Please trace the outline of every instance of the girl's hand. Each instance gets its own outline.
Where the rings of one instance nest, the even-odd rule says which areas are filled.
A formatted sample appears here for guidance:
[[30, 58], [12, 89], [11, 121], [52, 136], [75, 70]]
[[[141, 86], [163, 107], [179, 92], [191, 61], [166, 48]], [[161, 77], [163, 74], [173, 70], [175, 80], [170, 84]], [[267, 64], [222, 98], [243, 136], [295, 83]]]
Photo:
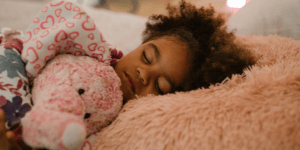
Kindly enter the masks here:
[[14, 133], [11, 131], [7, 131], [5, 125], [5, 115], [3, 111], [3, 109], [2, 111], [0, 107], [0, 150], [21, 150], [21, 149], [17, 143], [15, 137], [14, 138]]

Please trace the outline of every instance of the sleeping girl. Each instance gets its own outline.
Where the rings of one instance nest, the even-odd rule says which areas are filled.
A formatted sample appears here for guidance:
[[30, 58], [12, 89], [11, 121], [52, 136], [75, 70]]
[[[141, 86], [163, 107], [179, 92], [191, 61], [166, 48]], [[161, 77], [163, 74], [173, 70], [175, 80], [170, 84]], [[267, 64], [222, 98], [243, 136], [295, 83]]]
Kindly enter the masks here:
[[[26, 38], [22, 55], [27, 62], [34, 61], [30, 66], [26, 65], [26, 70], [29, 77], [33, 77], [38, 74], [46, 63], [44, 59], [39, 60], [37, 57], [25, 58], [24, 50], [32, 49], [29, 53], [34, 53], [41, 58], [45, 58], [46, 56], [50, 59], [59, 53], [69, 53], [75, 55], [87, 55], [110, 64], [114, 69], [121, 81], [121, 86], [120, 88], [123, 93], [123, 104], [125, 105], [129, 100], [148, 95], [148, 94], [161, 95], [183, 91], [189, 91], [201, 88], [207, 88], [213, 84], [217, 84], [233, 74], [242, 74], [244, 69], [254, 64], [254, 60], [246, 48], [240, 46], [234, 43], [235, 36], [233, 32], [228, 32], [226, 29], [224, 16], [216, 13], [213, 7], [205, 8], [204, 7], [198, 8], [182, 0], [179, 7], [171, 6], [167, 6], [168, 15], [152, 15], [149, 20], [143, 33], [143, 43], [128, 54], [122, 57], [122, 52], [117, 50], [112, 46], [108, 45], [102, 37], [100, 32], [93, 31], [93, 36], [89, 36], [91, 32], [85, 32], [80, 30], [80, 33], [74, 32], [73, 36], [69, 30], [67, 35], [63, 33], [55, 39], [60, 41], [51, 46], [51, 40], [45, 40], [38, 38], [34, 40], [35, 45], [27, 43]], [[10, 149], [19, 148], [15, 141], [12, 131], [6, 131], [4, 124], [4, 114], [1, 112], [0, 145], [6, 145], [1, 149]], [[47, 20], [35, 20], [41, 27], [41, 23], [49, 28], [34, 34], [35, 24], [30, 28], [33, 33], [26, 36], [34, 36], [53, 33], [58, 34], [61, 30], [53, 24], [49, 24], [49, 22], [55, 20], [59, 21], [60, 17], [54, 18], [46, 16]], [[54, 51], [47, 54], [32, 50], [37, 49], [42, 45], [46, 45]], [[73, 19], [60, 20], [70, 22], [69, 26], [77, 26], [72, 21], [76, 20], [75, 15]], [[91, 46], [92, 42], [96, 37], [103, 43], [98, 43]], [[81, 9], [77, 17], [86, 15]], [[94, 24], [87, 24], [88, 29], [94, 28]], [[66, 15], [64, 12], [58, 11], [56, 15]], [[87, 16], [83, 21], [90, 22]], [[85, 36], [91, 39], [90, 40], [82, 38]], [[69, 41], [64, 39], [75, 38]], [[71, 8], [66, 5], [66, 9]]]

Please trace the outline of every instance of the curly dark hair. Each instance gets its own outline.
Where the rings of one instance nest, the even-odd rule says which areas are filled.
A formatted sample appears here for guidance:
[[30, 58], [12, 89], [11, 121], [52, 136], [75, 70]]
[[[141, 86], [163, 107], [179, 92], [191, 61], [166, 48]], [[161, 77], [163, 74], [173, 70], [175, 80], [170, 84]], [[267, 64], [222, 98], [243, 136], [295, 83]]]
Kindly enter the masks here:
[[165, 36], [171, 36], [175, 37], [185, 44], [186, 44], [190, 53], [190, 68], [182, 84], [178, 87], [176, 87], [176, 91], [188, 91], [200, 88], [206, 88], [213, 84], [222, 82], [226, 77], [230, 77], [234, 74], [242, 74], [244, 69], [254, 64], [254, 59], [250, 52], [246, 49], [234, 43], [235, 37], [234, 32], [228, 32], [225, 23], [224, 14], [217, 14], [211, 4], [208, 8], [202, 7], [198, 9], [193, 5], [182, 0], [178, 8], [169, 4], [167, 7], [168, 15], [153, 15], [149, 17], [149, 20], [146, 24], [146, 28], [143, 34], [143, 43]]

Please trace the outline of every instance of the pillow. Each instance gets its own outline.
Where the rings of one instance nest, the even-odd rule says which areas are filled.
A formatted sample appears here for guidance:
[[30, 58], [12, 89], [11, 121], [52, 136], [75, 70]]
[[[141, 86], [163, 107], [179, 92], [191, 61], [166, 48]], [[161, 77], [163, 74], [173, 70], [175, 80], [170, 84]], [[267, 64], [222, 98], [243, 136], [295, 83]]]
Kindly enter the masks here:
[[285, 37], [289, 37], [300, 41], [300, 1], [298, 0], [252, 0], [248, 3], [229, 19], [228, 24], [228, 30], [237, 29], [237, 34], [264, 35], [276, 34]]
[[245, 78], [241, 75], [233, 75], [232, 78], [219, 85], [212, 86], [207, 89], [200, 89], [185, 93], [183, 92], [161, 96], [149, 96], [130, 101], [126, 104], [117, 118], [112, 124], [98, 133], [94, 150], [124, 149], [164, 149], [168, 150], [197, 149], [212, 149], [216, 150], [231, 149], [300, 149], [300, 95], [299, 91], [300, 87], [300, 41], [274, 36], [263, 37], [249, 36], [247, 37], [238, 37], [237, 42], [251, 50], [255, 58], [258, 60], [256, 65], [249, 70], [245, 70]]
[[32, 22], [32, 21], [36, 15], [50, 2], [54, 0], [32, 0], [34, 1], [28, 0], [1, 0], [0, 3], [0, 27], [4, 28], [5, 27], [11, 28], [11, 29], [15, 30], [19, 30], [23, 32], [27, 31], [26, 30]]
[[147, 18], [132, 14], [123, 12], [115, 12], [110, 10], [102, 9], [98, 9], [91, 7], [85, 6], [84, 9], [93, 19], [96, 25], [100, 31], [103, 35], [107, 42], [115, 46], [116, 46], [117, 49], [122, 51], [125, 55], [139, 46], [142, 42], [142, 33], [146, 27], [145, 24], [147, 22]]

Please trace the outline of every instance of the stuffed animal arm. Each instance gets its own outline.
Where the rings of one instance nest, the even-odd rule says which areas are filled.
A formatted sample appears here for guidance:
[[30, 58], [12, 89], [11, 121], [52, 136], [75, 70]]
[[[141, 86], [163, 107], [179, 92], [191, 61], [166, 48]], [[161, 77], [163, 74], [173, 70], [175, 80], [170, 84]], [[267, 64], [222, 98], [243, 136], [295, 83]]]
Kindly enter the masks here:
[[119, 78], [112, 67], [104, 64], [93, 58], [86, 56], [75, 56], [67, 54], [63, 54], [55, 57], [35, 79], [32, 95], [34, 105], [31, 111], [27, 113], [22, 121], [23, 127], [23, 140], [29, 145], [36, 148], [61, 149], [77, 149], [82, 145], [86, 137], [98, 131], [102, 128], [110, 123], [118, 114], [122, 106], [122, 93], [120, 89], [121, 82]]

